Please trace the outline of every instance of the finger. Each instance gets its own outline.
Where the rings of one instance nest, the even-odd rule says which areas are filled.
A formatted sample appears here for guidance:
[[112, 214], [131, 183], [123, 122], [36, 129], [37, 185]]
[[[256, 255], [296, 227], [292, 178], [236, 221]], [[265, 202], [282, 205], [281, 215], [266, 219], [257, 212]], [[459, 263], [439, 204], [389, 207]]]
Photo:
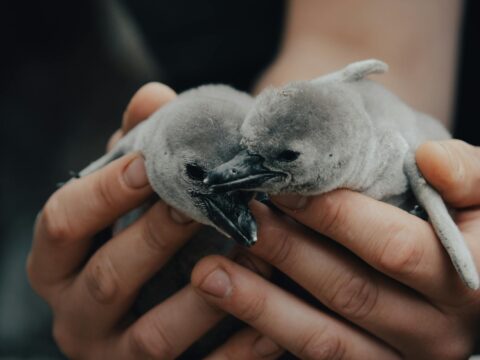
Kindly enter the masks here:
[[151, 82], [143, 86], [134, 94], [124, 113], [122, 125], [122, 130], [125, 134], [139, 123], [147, 118], [159, 108], [176, 97], [176, 93], [169, 87], [163, 84], [155, 82]]
[[76, 326], [85, 328], [89, 331], [101, 333], [110, 330], [129, 309], [142, 285], [164, 266], [180, 247], [187, 242], [201, 226], [190, 219], [172, 216], [172, 209], [161, 200], [151, 207], [144, 216], [118, 234], [99, 249], [89, 260], [87, 264], [72, 284], [67, 301], [73, 307], [78, 303], [76, 314]]
[[[261, 203], [255, 202], [251, 206], [258, 225], [258, 241], [251, 251], [273, 265], [311, 294], [323, 304], [338, 314], [398, 349], [409, 349], [416, 348], [415, 353], [404, 355], [421, 357], [422, 353], [431, 350], [425, 339], [441, 338], [449, 328], [448, 320], [441, 311], [434, 307], [423, 297], [378, 273], [343, 248], [326, 238], [305, 229], [297, 224], [285, 222], [285, 216], [280, 216]], [[414, 326], [417, 337], [412, 339], [411, 330]]]
[[267, 337], [250, 328], [241, 331], [236, 334], [220, 347], [204, 359], [207, 360], [237, 360], [249, 359], [253, 360], [260, 359], [276, 359], [284, 352], [277, 344]]
[[[193, 290], [191, 286], [187, 286], [162, 303], [153, 308], [128, 327], [121, 327], [98, 343], [98, 337], [90, 335], [97, 343], [87, 339], [92, 344], [90, 348], [80, 350], [85, 354], [82, 358], [93, 358], [89, 353], [97, 353], [94, 358], [123, 359], [174, 359], [224, 317], [225, 313], [209, 305]], [[78, 335], [72, 327], [72, 323], [56, 322], [57, 333], [61, 333], [63, 339], [75, 338], [78, 343]]]
[[318, 311], [246, 269], [239, 266], [225, 258], [217, 256], [211, 256], [199, 262], [192, 273], [192, 284], [195, 288], [206, 300], [245, 322], [284, 348], [301, 358], [311, 359], [360, 358], [398, 359], [399, 357], [389, 348], [381, 342], [358, 330], [332, 317]]
[[145, 314], [124, 334], [130, 347], [131, 358], [144, 357], [158, 359], [174, 359], [183, 352], [224, 317], [226, 313], [209, 305], [195, 292], [190, 285], [182, 290]]
[[[131, 354], [126, 358], [141, 358], [168, 359], [175, 358], [182, 353], [223, 318], [226, 314], [217, 307], [212, 307], [189, 285], [148, 312], [129, 328], [124, 337], [124, 344], [122, 353]], [[268, 276], [270, 269], [259, 259], [251, 255], [242, 254], [236, 256], [235, 261], [257, 273], [262, 276]]]
[[122, 128], [116, 131], [110, 138], [107, 145], [107, 151], [111, 150], [113, 147], [123, 136], [140, 122], [146, 119], [159, 108], [176, 97], [175, 92], [169, 87], [160, 83], [151, 82], [141, 87], [134, 95], [127, 106], [123, 116], [122, 124]]
[[420, 170], [430, 184], [438, 190], [447, 203], [455, 207], [461, 208], [476, 205], [480, 205], [480, 148], [468, 144], [459, 140], [446, 140], [444, 141], [431, 141], [426, 143], [419, 147], [416, 153], [416, 160]]
[[114, 222], [118, 217], [143, 203], [151, 195], [152, 190], [148, 183], [143, 160], [138, 154], [129, 154], [113, 162], [102, 169], [83, 178], [68, 183], [50, 197], [37, 219], [31, 254], [28, 264], [28, 272], [33, 285], [38, 290], [40, 284], [46, 285], [53, 284], [63, 280], [76, 270], [84, 260], [91, 245], [91, 237]]
[[380, 202], [358, 193], [346, 190], [338, 190], [319, 196], [308, 198], [277, 197], [273, 200], [287, 214], [308, 227], [335, 240], [381, 272], [424, 294], [431, 299], [453, 301], [460, 299], [469, 290], [461, 282], [432, 228], [427, 222], [387, 203]]

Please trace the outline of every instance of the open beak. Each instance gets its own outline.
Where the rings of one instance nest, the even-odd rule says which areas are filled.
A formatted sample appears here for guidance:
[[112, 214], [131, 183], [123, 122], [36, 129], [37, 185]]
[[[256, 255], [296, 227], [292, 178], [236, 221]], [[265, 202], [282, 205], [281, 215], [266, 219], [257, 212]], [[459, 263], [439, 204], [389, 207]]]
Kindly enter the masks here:
[[263, 166], [264, 158], [259, 155], [249, 153], [246, 149], [237, 154], [234, 158], [209, 172], [203, 182], [216, 192], [225, 192], [229, 191], [255, 189], [261, 187], [266, 181], [276, 177], [284, 177], [283, 173], [269, 170]]
[[208, 218], [227, 235], [234, 239], [240, 244], [248, 247], [253, 245], [257, 240], [257, 228], [256, 223], [248, 207], [248, 203], [254, 194], [250, 194], [243, 192], [235, 192], [226, 194], [199, 194], [197, 195], [204, 205], [207, 210]]

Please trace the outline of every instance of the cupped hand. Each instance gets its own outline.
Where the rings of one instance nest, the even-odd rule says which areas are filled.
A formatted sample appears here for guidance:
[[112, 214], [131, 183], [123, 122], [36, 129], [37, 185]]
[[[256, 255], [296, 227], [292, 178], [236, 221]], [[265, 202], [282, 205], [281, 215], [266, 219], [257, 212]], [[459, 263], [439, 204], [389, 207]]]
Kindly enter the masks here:
[[[272, 199], [285, 215], [280, 214], [258, 203], [252, 205], [259, 224], [259, 242], [250, 251], [270, 263], [286, 274], [332, 311], [328, 314], [299, 299], [243, 268], [222, 257], [209, 257], [198, 264], [192, 275], [192, 282], [197, 291], [210, 303], [242, 319], [280, 345], [301, 358], [312, 359], [464, 359], [471, 353], [478, 335], [480, 316], [480, 292], [468, 289], [460, 280], [429, 223], [402, 210], [351, 191], [341, 190], [315, 197], [282, 196]], [[456, 211], [456, 221], [472, 252], [476, 263], [480, 265], [480, 149], [456, 140], [426, 143], [417, 152], [418, 165], [427, 179]]]
[[[124, 214], [144, 203], [152, 194], [145, 170], [143, 158], [140, 154], [128, 154], [94, 173], [83, 178], [70, 181], [50, 197], [37, 218], [32, 247], [27, 264], [27, 271], [32, 286], [50, 305], [54, 316], [53, 335], [61, 350], [70, 358], [107, 359], [140, 359], [145, 358], [166, 359], [175, 358], [217, 323], [226, 314], [207, 304], [191, 287], [187, 286], [137, 319], [130, 315], [130, 310], [139, 290], [201, 226], [159, 200], [142, 217], [113, 237], [91, 255], [92, 240], [95, 234], [108, 227]], [[160, 107], [175, 97], [175, 93], [164, 85], [152, 83], [141, 88], [132, 99], [125, 113], [122, 128], [111, 138], [110, 147], [125, 133]], [[282, 352], [278, 347], [272, 348], [271, 342], [252, 329], [246, 329], [233, 337], [212, 355], [212, 360], [233, 353], [253, 359], [260, 358], [273, 359]]]

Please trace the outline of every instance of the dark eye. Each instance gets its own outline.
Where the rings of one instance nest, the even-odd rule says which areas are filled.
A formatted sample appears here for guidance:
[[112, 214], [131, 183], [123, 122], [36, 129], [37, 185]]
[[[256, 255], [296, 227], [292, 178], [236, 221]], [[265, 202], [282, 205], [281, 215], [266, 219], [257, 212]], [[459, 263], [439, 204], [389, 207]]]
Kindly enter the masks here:
[[284, 150], [277, 156], [277, 160], [285, 162], [290, 162], [295, 160], [299, 157], [300, 153], [292, 150]]
[[206, 175], [206, 173], [204, 169], [200, 166], [195, 164], [187, 164], [185, 167], [187, 175], [190, 179], [200, 181], [204, 179]]

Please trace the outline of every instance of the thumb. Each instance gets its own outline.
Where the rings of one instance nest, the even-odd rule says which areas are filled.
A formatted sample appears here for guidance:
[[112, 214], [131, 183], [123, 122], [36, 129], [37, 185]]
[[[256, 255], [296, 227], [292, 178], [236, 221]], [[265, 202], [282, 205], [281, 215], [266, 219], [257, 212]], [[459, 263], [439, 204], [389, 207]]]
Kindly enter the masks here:
[[419, 168], [426, 179], [442, 196], [446, 202], [455, 207], [461, 208], [476, 205], [480, 205], [480, 148], [471, 145], [459, 140], [446, 140], [442, 141], [429, 141], [419, 147], [416, 153], [416, 160]]
[[176, 96], [175, 92], [168, 86], [157, 82], [152, 82], [144, 85], [134, 94], [125, 111], [123, 117], [122, 130], [125, 134], [139, 123], [147, 118], [159, 108], [175, 98]]

